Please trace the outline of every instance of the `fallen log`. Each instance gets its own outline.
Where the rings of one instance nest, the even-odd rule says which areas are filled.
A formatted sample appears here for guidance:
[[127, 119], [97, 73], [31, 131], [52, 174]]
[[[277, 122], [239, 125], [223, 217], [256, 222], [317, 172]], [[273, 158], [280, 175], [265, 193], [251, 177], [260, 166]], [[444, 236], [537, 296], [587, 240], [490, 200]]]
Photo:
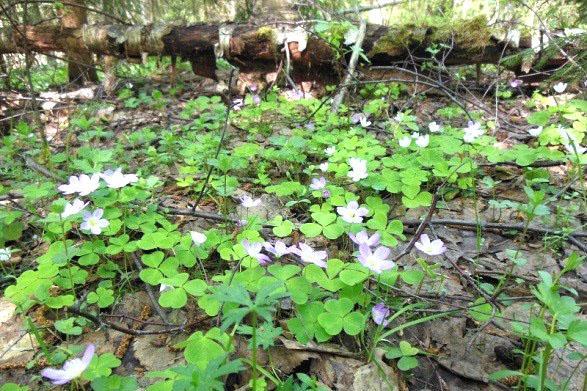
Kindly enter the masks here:
[[[127, 26], [119, 24], [84, 25], [80, 28], [65, 28], [53, 25], [19, 26], [0, 30], [0, 54], [22, 52], [24, 47], [37, 52], [88, 50], [94, 53], [122, 58], [139, 58], [142, 53], [180, 57], [191, 62], [194, 73], [216, 80], [216, 60], [222, 57], [239, 68], [242, 73], [257, 73], [262, 75], [274, 72], [286, 59], [284, 48], [286, 44], [293, 77], [296, 82], [314, 80], [329, 82], [339, 81], [343, 68], [343, 63], [353, 42], [336, 49], [313, 31], [313, 24], [307, 23], [286, 22], [260, 26], [251, 24], [201, 24], [182, 26], [172, 24]], [[362, 48], [371, 66], [382, 66], [394, 64], [408, 60], [417, 62], [431, 61], [430, 48], [437, 48], [446, 66], [491, 63], [496, 64], [503, 58], [529, 48], [495, 38], [484, 17], [478, 17], [473, 19], [457, 21], [447, 26], [414, 26], [390, 27], [378, 25], [368, 25]], [[530, 40], [522, 39], [521, 44]]]

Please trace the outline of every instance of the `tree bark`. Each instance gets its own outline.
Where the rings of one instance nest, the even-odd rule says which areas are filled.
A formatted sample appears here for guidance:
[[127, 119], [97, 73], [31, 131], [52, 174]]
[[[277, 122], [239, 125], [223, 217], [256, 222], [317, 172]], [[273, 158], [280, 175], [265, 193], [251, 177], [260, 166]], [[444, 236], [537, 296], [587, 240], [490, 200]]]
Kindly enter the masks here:
[[[65, 37], [66, 45], [64, 49], [68, 60], [68, 74], [69, 82], [81, 86], [87, 81], [95, 83], [99, 81], [93, 63], [93, 57], [92, 52], [88, 50], [78, 36], [73, 35]], [[77, 7], [73, 4], [83, 5], [83, 0], [70, 0], [71, 5], [66, 6], [61, 19], [61, 26], [64, 31], [74, 31], [80, 29], [87, 21], [87, 13], [85, 8]]]

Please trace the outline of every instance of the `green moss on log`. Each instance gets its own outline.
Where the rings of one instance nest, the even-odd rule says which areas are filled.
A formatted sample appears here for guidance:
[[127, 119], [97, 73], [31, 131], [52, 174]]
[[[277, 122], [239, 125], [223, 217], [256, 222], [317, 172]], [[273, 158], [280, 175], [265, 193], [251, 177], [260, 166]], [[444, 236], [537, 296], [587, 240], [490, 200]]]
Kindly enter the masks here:
[[256, 31], [256, 35], [259, 40], [263, 40], [272, 41], [275, 39], [276, 35], [274, 29], [270, 27], [264, 26], [265, 27], [261, 27]]
[[378, 54], [385, 54], [391, 56], [402, 55], [406, 49], [421, 46], [427, 47], [433, 44], [450, 44], [454, 39], [454, 44], [459, 47], [464, 49], [477, 50], [481, 49], [489, 45], [492, 33], [488, 26], [486, 16], [480, 16], [470, 19], [464, 19], [450, 20], [446, 18], [432, 18], [420, 23], [410, 23], [394, 28], [390, 28], [387, 34], [378, 39], [369, 54], [371, 56]]

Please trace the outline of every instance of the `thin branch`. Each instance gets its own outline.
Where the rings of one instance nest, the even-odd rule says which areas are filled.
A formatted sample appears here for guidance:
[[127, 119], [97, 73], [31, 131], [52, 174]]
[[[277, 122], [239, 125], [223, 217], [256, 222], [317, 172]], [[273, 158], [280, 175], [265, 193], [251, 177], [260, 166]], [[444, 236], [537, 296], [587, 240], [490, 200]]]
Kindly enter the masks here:
[[349, 63], [348, 71], [343, 81], [343, 86], [334, 98], [332, 106], [332, 110], [334, 113], [338, 112], [340, 104], [341, 104], [346, 94], [348, 88], [347, 84], [348, 85], [353, 77], [355, 70], [362, 48], [362, 44], [365, 37], [366, 29], [367, 22], [363, 19], [360, 24], [357, 39], [354, 45], [351, 57]]
[[[481, 222], [467, 221], [452, 219], [433, 219], [428, 222], [434, 225], [441, 225], [454, 226], [486, 230], [493, 229], [502, 230], [509, 230], [522, 231], [526, 228], [524, 223], [515, 224], [501, 223]], [[543, 235], [560, 235], [562, 231], [552, 229], [529, 226], [527, 229], [528, 231]], [[587, 237], [587, 232], [581, 231], [576, 231], [568, 234], [571, 237]], [[416, 220], [407, 220], [402, 223], [408, 226], [416, 226], [420, 224], [420, 221]]]
[[404, 256], [410, 253], [419, 237], [430, 222], [433, 215], [436, 210], [436, 205], [438, 201], [438, 191], [434, 193], [432, 203], [428, 212], [424, 220], [420, 222], [417, 229], [409, 243], [401, 253], [394, 257], [393, 261], [396, 262]]

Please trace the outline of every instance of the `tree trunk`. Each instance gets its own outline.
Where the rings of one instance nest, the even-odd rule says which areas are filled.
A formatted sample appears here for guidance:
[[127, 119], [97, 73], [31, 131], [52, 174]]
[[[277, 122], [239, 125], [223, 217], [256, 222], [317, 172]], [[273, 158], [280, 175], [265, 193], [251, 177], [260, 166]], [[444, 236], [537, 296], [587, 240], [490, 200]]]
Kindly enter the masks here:
[[[297, 82], [315, 80], [327, 83], [337, 82], [342, 74], [343, 62], [330, 45], [315, 35], [306, 33], [312, 25], [280, 24], [267, 24], [261, 27], [250, 24], [199, 24], [190, 26], [164, 25], [129, 26], [104, 24], [79, 26], [83, 19], [78, 15], [73, 24], [66, 24], [65, 28], [54, 26], [20, 26], [28, 41], [24, 44], [22, 35], [7, 29], [0, 30], [0, 53], [20, 52], [24, 46], [39, 52], [63, 51], [71, 55], [89, 56], [89, 52], [115, 56], [121, 58], [140, 58], [142, 52], [157, 55], [179, 56], [190, 61], [195, 74], [215, 79], [216, 57], [222, 57], [239, 68], [241, 73], [251, 73], [268, 74], [276, 71], [285, 61], [284, 41], [287, 41], [292, 71], [291, 77]], [[493, 37], [484, 18], [474, 18], [453, 23], [453, 27], [423, 26], [388, 27], [379, 25], [368, 25], [362, 48], [370, 62], [369, 66], [387, 66], [407, 61], [422, 62], [431, 60], [430, 47], [436, 47], [439, 51], [435, 58], [445, 58], [444, 66], [497, 63], [505, 56], [518, 53], [528, 47], [515, 47]], [[88, 73], [92, 68], [85, 66], [80, 70]], [[511, 70], [520, 70], [518, 65], [510, 65]]]
[[[68, 74], [69, 82], [80, 86], [87, 81], [95, 83], [99, 81], [93, 63], [93, 55], [85, 46], [77, 36], [74, 35], [66, 38], [67, 43], [65, 48], [68, 64]], [[64, 31], [80, 29], [87, 22], [87, 13], [85, 8], [77, 7], [73, 5], [67, 5], [61, 19], [61, 26]], [[68, 3], [83, 5], [83, 0], [70, 0]]]

